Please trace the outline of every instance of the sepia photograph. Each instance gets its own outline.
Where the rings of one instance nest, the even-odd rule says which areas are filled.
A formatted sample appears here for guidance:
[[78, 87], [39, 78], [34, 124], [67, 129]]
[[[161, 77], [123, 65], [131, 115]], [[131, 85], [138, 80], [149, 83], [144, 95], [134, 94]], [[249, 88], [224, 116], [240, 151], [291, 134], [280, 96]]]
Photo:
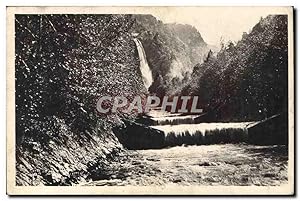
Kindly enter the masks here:
[[12, 195], [78, 194], [111, 195], [294, 195], [294, 38], [293, 7], [7, 7], [7, 194]]

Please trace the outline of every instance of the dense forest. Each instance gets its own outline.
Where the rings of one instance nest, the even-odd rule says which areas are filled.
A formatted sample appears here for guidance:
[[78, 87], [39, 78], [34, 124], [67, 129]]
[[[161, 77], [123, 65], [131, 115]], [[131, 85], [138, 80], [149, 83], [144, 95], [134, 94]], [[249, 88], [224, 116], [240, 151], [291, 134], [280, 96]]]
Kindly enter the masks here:
[[[136, 114], [121, 113], [105, 115], [98, 114], [96, 110], [97, 99], [102, 96], [124, 96], [130, 99], [137, 95], [145, 97], [151, 92], [160, 96], [174, 94], [199, 96], [201, 106], [208, 115], [211, 121], [239, 121], [260, 120], [275, 114], [287, 114], [287, 16], [269, 16], [261, 20], [249, 34], [245, 33], [242, 39], [235, 44], [231, 42], [224, 44], [218, 53], [213, 52], [203, 39], [197, 29], [189, 25], [165, 24], [150, 15], [16, 15], [15, 23], [16, 131], [17, 185], [69, 185], [80, 182], [80, 178], [88, 178], [90, 169], [100, 163], [106, 163], [110, 157], [116, 157], [123, 149], [112, 131], [113, 127], [122, 123], [122, 119], [134, 119]], [[132, 34], [138, 34], [137, 36], [142, 43], [153, 75], [154, 81], [149, 90], [144, 87], [140, 70], [138, 53]]]
[[206, 110], [211, 121], [245, 121], [263, 119], [276, 114], [287, 115], [288, 90], [288, 57], [287, 16], [279, 15], [262, 18], [253, 28], [249, 34], [244, 33], [241, 40], [236, 43], [231, 42], [225, 43], [219, 53], [215, 56], [209, 52], [204, 63], [196, 65], [193, 70], [192, 77], [179, 93], [182, 95], [199, 95], [201, 106]]

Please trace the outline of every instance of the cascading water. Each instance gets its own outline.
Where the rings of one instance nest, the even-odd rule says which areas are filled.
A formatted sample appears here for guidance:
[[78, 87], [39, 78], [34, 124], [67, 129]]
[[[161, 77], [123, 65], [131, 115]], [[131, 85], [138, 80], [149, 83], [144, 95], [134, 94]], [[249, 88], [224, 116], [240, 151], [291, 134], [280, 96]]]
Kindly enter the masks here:
[[149, 89], [153, 81], [152, 73], [147, 62], [146, 55], [143, 47], [141, 41], [136, 38], [133, 39], [136, 44], [140, 61], [140, 68], [143, 80], [143, 82], [146, 88]]
[[[161, 139], [162, 137], [165, 144], [159, 146], [175, 146], [183, 144], [206, 144], [224, 142], [229, 142], [233, 141], [238, 142], [244, 142], [247, 137], [247, 125], [253, 122], [227, 123], [200, 123], [196, 120], [200, 115], [186, 115], [179, 113], [172, 114], [169, 112], [158, 112], [154, 109], [148, 113], [153, 125], [149, 127], [145, 131], [146, 133], [150, 131], [154, 133], [152, 137], [154, 138], [158, 132]], [[135, 43], [137, 48], [140, 61], [140, 68], [143, 80], [144, 85], [148, 90], [151, 85], [153, 81], [152, 73], [147, 62], [146, 55], [142, 44], [140, 40], [135, 37], [139, 34], [135, 34], [133, 39]], [[158, 130], [156, 134], [154, 130]], [[162, 140], [158, 140], [159, 143]]]

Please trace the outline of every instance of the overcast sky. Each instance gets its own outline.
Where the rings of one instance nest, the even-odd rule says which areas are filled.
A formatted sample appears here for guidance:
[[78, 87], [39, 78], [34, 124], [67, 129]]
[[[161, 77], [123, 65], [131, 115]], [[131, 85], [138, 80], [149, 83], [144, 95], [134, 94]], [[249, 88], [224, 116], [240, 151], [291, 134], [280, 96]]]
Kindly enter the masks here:
[[170, 8], [155, 10], [153, 14], [154, 15], [161, 20], [166, 23], [174, 23], [188, 24], [192, 25], [198, 29], [201, 34], [203, 38], [208, 44], [213, 45], [219, 46], [221, 37], [224, 38], [225, 42], [229, 40], [236, 41], [240, 40], [243, 33], [244, 32], [250, 33], [249, 32], [255, 24], [259, 22], [260, 17], [265, 17], [270, 14], [278, 13], [278, 10], [274, 9], [274, 6], [272, 9], [264, 7], [250, 7], [246, 8], [236, 7], [179, 7], [172, 7]]

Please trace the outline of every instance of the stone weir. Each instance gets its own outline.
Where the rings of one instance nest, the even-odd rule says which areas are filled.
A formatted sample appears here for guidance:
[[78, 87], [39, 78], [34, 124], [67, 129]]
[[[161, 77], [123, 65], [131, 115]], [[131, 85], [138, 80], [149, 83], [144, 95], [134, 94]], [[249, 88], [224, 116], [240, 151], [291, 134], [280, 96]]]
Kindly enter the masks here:
[[[287, 133], [284, 131], [287, 129], [282, 127], [279, 121], [282, 121], [282, 115], [275, 115], [262, 121], [252, 122], [218, 123], [196, 123], [192, 121], [186, 121], [192, 117], [188, 116], [185, 117], [172, 115], [172, 118], [168, 119], [169, 125], [166, 125], [166, 120], [162, 121], [151, 117], [144, 117], [137, 120], [138, 122], [123, 120], [124, 124], [121, 126], [114, 128], [114, 132], [122, 145], [129, 149], [158, 149], [167, 147], [187, 145], [205, 145], [214, 144], [237, 143], [262, 144], [266, 145], [271, 144], [287, 144]], [[177, 119], [176, 124], [170, 123]]]

